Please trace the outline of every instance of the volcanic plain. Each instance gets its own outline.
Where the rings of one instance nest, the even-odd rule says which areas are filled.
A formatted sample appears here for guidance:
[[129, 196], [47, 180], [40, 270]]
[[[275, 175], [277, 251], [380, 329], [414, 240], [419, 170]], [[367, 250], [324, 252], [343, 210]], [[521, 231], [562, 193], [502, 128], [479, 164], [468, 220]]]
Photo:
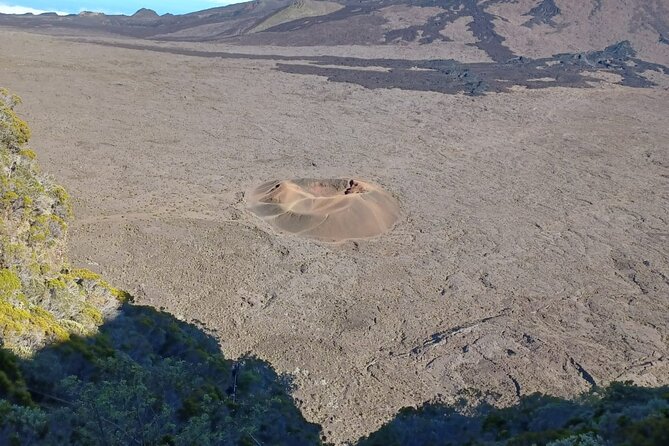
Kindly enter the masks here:
[[[394, 51], [387, 46], [309, 47], [235, 45], [223, 42], [165, 42], [70, 31], [37, 33], [0, 27], [0, 81], [25, 99], [21, 111], [34, 129], [33, 144], [45, 169], [75, 196], [76, 221], [69, 241], [73, 263], [98, 271], [133, 294], [139, 303], [164, 308], [217, 334], [227, 356], [257, 355], [294, 379], [297, 402], [308, 420], [323, 424], [328, 440], [341, 444], [373, 431], [403, 408], [435, 399], [481, 398], [502, 406], [534, 391], [567, 397], [618, 379], [649, 385], [669, 384], [669, 125], [669, 77], [656, 60], [631, 62], [627, 45], [608, 48], [607, 64], [583, 65], [579, 57], [541, 55], [521, 68], [526, 74], [493, 63], [481, 49], [461, 42], [442, 47], [409, 43]], [[330, 242], [279, 231], [249, 209], [248, 192], [269, 181], [299, 179], [365, 179], [386, 191], [400, 207], [393, 228], [375, 237]]]

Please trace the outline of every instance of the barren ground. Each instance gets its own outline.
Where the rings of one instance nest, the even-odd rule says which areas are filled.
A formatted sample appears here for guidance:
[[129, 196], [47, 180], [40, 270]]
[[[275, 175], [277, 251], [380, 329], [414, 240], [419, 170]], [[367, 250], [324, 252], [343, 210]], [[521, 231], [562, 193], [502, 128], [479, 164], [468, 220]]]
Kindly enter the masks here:
[[[439, 397], [449, 401], [471, 388], [490, 393], [497, 404], [510, 404], [519, 396], [537, 391], [564, 396], [586, 390], [592, 385], [628, 379], [648, 385], [669, 384], [669, 142], [667, 78], [656, 74], [660, 86], [646, 89], [619, 86], [614, 75], [587, 88], [514, 89], [481, 97], [394, 89], [369, 90], [354, 84], [328, 82], [325, 77], [279, 72], [273, 60], [207, 58], [74, 42], [65, 37], [38, 35], [0, 29], [0, 83], [25, 98], [21, 111], [33, 126], [33, 144], [44, 166], [75, 197], [76, 220], [70, 237], [71, 257], [77, 264], [97, 270], [135, 294], [139, 303], [162, 307], [186, 320], [199, 320], [219, 336], [226, 356], [235, 357], [252, 352], [295, 378], [295, 396], [308, 420], [322, 423], [329, 440], [341, 443], [376, 429], [403, 407]], [[246, 209], [244, 192], [272, 179], [353, 177], [373, 181], [396, 196], [403, 211], [395, 230], [378, 238], [332, 245], [276, 233]], [[281, 52], [300, 56], [300, 50], [284, 47]], [[375, 47], [364, 47], [367, 58]]]

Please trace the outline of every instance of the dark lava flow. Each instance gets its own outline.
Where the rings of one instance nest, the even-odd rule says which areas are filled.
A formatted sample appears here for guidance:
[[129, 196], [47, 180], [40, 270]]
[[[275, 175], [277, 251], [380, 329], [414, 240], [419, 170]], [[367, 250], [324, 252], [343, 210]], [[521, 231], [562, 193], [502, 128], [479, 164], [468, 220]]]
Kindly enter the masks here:
[[[518, 57], [510, 59], [503, 63], [462, 63], [452, 60], [413, 61], [380, 59], [371, 60], [330, 58], [324, 61], [316, 60], [310, 64], [278, 64], [278, 69], [284, 72], [325, 76], [331, 81], [357, 84], [371, 89], [380, 88], [398, 88], [406, 90], [434, 91], [444, 93], [464, 93], [470, 95], [480, 95], [489, 92], [507, 92], [513, 86], [524, 86], [531, 89], [554, 87], [589, 88], [591, 82], [601, 81], [590, 74], [599, 70], [621, 75], [620, 85], [641, 88], [653, 86], [653, 82], [641, 75], [648, 70], [669, 74], [669, 68], [635, 58], [636, 53], [627, 40], [598, 51], [559, 54], [549, 58], [533, 59]], [[319, 65], [342, 65], [350, 67], [363, 67], [374, 66], [387, 68], [388, 72], [325, 67]]]
[[524, 15], [533, 17], [522, 25], [524, 26], [531, 27], [535, 25], [544, 24], [550, 25], [554, 27], [557, 25], [553, 20], [553, 18], [561, 14], [559, 7], [555, 4], [554, 0], [544, 0]]
[[[474, 96], [492, 92], [508, 92], [512, 86], [523, 86], [533, 89], [553, 87], [590, 88], [590, 82], [601, 82], [590, 74], [600, 71], [621, 75], [621, 85], [639, 88], [646, 88], [656, 85], [641, 75], [647, 71], [655, 71], [669, 75], [669, 68], [663, 65], [647, 62], [635, 57], [636, 53], [628, 41], [623, 41], [599, 51], [558, 54], [548, 58], [533, 59], [522, 57], [514, 57], [502, 63], [463, 63], [453, 60], [366, 59], [329, 56], [302, 56], [256, 55], [239, 53], [213, 52], [122, 43], [88, 42], [108, 46], [200, 57], [231, 59], [270, 60], [279, 62], [276, 69], [287, 73], [326, 76], [330, 81], [356, 84], [370, 89], [385, 88], [397, 88], [405, 90], [430, 91], [452, 94], [463, 93]], [[388, 71], [359, 69], [369, 67], [380, 67]]]
[[418, 38], [420, 43], [429, 43], [435, 41], [448, 41], [449, 39], [440, 33], [447, 25], [462, 17], [471, 17], [472, 20], [468, 27], [478, 42], [473, 45], [484, 51], [496, 62], [503, 62], [514, 56], [513, 52], [503, 45], [504, 38], [495, 32], [493, 23], [494, 15], [486, 12], [486, 8], [495, 3], [500, 3], [507, 0], [490, 0], [483, 2], [476, 0], [409, 0], [346, 0], [344, 8], [330, 14], [317, 17], [308, 17], [281, 24], [266, 30], [268, 32], [285, 32], [312, 27], [318, 24], [339, 21], [357, 15], [368, 15], [373, 12], [394, 5], [403, 5], [423, 7], [442, 7], [445, 11], [430, 18], [427, 23], [389, 31], [385, 35], [386, 42], [391, 43], [398, 40], [413, 41]]

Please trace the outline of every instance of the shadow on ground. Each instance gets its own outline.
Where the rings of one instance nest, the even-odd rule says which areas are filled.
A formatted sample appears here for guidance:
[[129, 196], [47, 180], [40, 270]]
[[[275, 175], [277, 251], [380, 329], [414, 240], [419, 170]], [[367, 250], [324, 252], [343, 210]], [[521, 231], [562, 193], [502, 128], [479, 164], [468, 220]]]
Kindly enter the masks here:
[[[76, 337], [64, 343], [43, 349], [30, 359], [20, 359], [5, 350], [0, 350], [0, 420], [0, 444], [39, 445], [83, 444], [91, 445], [321, 445], [321, 427], [305, 421], [290, 395], [291, 383], [287, 376], [278, 375], [266, 362], [250, 357], [235, 361], [225, 359], [216, 340], [200, 329], [152, 308], [124, 304], [118, 316], [104, 324], [97, 335], [89, 338]], [[518, 405], [502, 410], [482, 403], [473, 408], [466, 402], [483, 396], [474, 392], [454, 407], [430, 402], [419, 409], [405, 408], [390, 422], [373, 434], [359, 441], [359, 446], [499, 444], [520, 445], [669, 445], [669, 387], [643, 388], [626, 383], [616, 383], [605, 389], [597, 389], [573, 401], [538, 395], [523, 397]]]
[[450, 406], [437, 403], [429, 403], [418, 409], [408, 408], [402, 409], [395, 419], [370, 436], [359, 441], [358, 446], [497, 445], [531, 446], [536, 445], [568, 446], [583, 445], [597, 446], [612, 445], [657, 446], [669, 444], [669, 387], [645, 388], [635, 386], [630, 383], [613, 383], [608, 388], [595, 390], [574, 400], [568, 400], [537, 394], [523, 397], [517, 405], [502, 410], [483, 404], [468, 412], [463, 404]]
[[320, 427], [305, 421], [290, 395], [291, 383], [286, 376], [277, 375], [267, 363], [250, 357], [235, 361], [225, 359], [216, 340], [196, 327], [152, 308], [124, 304], [119, 315], [103, 325], [96, 337], [74, 338], [67, 342], [44, 349], [28, 360], [21, 360], [4, 351], [0, 359], [0, 395], [15, 404], [0, 401], [0, 444], [38, 444], [42, 445], [87, 444], [112, 445], [148, 444], [183, 445], [232, 444], [312, 445], [320, 442]]

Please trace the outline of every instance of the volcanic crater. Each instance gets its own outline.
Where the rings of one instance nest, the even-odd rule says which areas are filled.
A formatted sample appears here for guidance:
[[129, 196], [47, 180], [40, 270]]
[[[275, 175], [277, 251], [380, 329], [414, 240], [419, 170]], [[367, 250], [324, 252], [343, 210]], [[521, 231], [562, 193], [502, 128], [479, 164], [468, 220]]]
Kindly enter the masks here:
[[250, 193], [248, 202], [250, 210], [280, 232], [289, 233], [313, 239], [330, 242], [339, 242], [347, 240], [373, 237], [384, 233], [391, 229], [399, 217], [400, 211], [399, 204], [395, 198], [379, 186], [371, 183], [353, 179], [297, 179], [281, 181], [270, 181], [261, 185]]

